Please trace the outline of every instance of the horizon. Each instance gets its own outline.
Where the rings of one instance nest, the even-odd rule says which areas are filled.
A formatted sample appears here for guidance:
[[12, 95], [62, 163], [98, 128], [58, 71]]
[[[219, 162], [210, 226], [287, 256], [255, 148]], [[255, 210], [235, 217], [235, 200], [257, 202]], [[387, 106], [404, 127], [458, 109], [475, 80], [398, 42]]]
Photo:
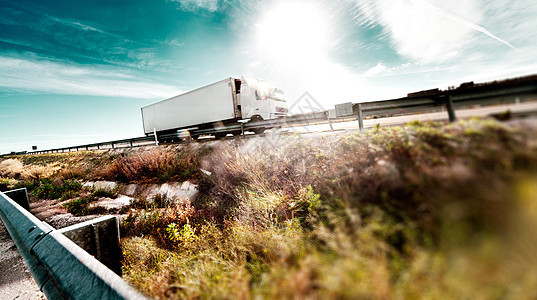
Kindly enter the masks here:
[[251, 76], [272, 81], [284, 90], [289, 104], [308, 91], [327, 109], [344, 102], [364, 102], [404, 97], [408, 93], [435, 88], [444, 89], [470, 81], [478, 83], [532, 75], [537, 69], [536, 4], [528, 0], [514, 2], [496, 0], [485, 3], [475, 0], [447, 3], [439, 1], [411, 0], [394, 3], [388, 0], [374, 1], [245, 1], [193, 0], [131, 1], [127, 3], [89, 1], [82, 4], [62, 0], [53, 4], [36, 1], [0, 2], [0, 124], [4, 130], [0, 139], [0, 153], [31, 150], [34, 145], [40, 150], [142, 136], [141, 107], [229, 77]]

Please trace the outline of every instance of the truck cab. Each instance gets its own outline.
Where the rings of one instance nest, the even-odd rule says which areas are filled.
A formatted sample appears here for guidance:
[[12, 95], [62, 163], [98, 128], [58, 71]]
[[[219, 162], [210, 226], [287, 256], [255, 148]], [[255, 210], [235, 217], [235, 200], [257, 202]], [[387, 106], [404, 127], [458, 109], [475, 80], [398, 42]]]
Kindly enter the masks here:
[[284, 98], [283, 91], [275, 87], [274, 85], [267, 81], [244, 77], [235, 81], [235, 86], [237, 93], [237, 103], [240, 108], [242, 119], [249, 119], [253, 121], [258, 120], [265, 120], [278, 118], [287, 116], [288, 110], [287, 102]]

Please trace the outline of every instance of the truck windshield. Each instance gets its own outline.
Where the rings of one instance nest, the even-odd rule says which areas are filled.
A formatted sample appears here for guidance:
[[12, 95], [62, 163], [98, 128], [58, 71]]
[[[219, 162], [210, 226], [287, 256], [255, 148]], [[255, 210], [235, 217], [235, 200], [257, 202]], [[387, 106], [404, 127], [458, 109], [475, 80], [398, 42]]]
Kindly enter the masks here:
[[287, 100], [285, 100], [283, 91], [278, 89], [274, 89], [274, 90], [270, 98], [275, 99], [273, 100], [284, 101], [284, 102]]
[[275, 100], [279, 101], [283, 101], [285, 102], [283, 91], [275, 88], [266, 88], [264, 89], [257, 89], [255, 93], [257, 101], [258, 100], [265, 100], [269, 98]]

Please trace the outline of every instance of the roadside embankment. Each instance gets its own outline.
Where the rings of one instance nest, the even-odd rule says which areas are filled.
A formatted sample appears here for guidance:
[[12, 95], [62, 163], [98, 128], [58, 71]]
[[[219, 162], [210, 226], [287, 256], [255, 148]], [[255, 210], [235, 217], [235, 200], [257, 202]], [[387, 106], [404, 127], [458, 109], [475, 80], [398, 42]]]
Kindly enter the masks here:
[[60, 218], [77, 221], [103, 214], [114, 214], [121, 217], [124, 278], [144, 293], [154, 298], [398, 298], [503, 298], [534, 299], [537, 282], [537, 234], [527, 229], [537, 226], [537, 120], [531, 119], [501, 123], [488, 119], [471, 119], [449, 124], [413, 122], [401, 127], [379, 128], [360, 134], [356, 132], [305, 138], [293, 134], [156, 147], [1, 158], [0, 174], [10, 186], [27, 186], [32, 192], [31, 210], [43, 219]]

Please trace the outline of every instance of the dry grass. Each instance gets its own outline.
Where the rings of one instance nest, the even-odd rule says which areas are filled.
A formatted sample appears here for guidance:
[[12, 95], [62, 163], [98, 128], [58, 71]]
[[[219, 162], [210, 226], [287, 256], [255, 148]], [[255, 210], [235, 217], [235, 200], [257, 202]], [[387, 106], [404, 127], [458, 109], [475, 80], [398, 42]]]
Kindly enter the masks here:
[[57, 165], [62, 169], [49, 176], [87, 180], [104, 179], [124, 182], [151, 183], [188, 180], [199, 185], [200, 194], [193, 203], [168, 201], [161, 195], [159, 199], [138, 199], [122, 224], [125, 278], [149, 296], [159, 298], [341, 298], [404, 299], [425, 298], [534, 299], [537, 282], [537, 236], [532, 230], [537, 224], [537, 124], [530, 122], [504, 124], [489, 120], [472, 119], [448, 125], [414, 122], [405, 127], [382, 128], [362, 134], [354, 133], [312, 138], [282, 135], [279, 139], [259, 138], [228, 140], [204, 144], [188, 144], [164, 148], [85, 153], [80, 155], [44, 156], [27, 160], [0, 162], [0, 175], [4, 177], [23, 176], [18, 166]]
[[43, 165], [32, 165], [24, 166], [20, 160], [16, 159], [8, 159], [0, 162], [0, 176], [4, 176], [10, 178], [26, 180], [38, 180], [42, 178], [48, 178], [57, 172], [60, 168], [56, 162]]
[[136, 182], [149, 183], [153, 182], [162, 183], [170, 181], [184, 181], [197, 178], [199, 176], [198, 157], [198, 150], [187, 146], [179, 149], [151, 149], [143, 152], [139, 151], [130, 153], [125, 153], [113, 158], [110, 164], [97, 169], [94, 173], [96, 177], [114, 181], [125, 182]]
[[272, 141], [264, 139], [241, 141], [220, 142], [202, 161], [203, 168], [213, 173], [209, 176], [203, 175], [200, 180], [201, 197], [188, 208], [188, 217], [174, 219], [173, 214], [186, 214], [181, 211], [167, 215], [167, 221], [159, 220], [157, 228], [143, 232], [143, 236], [125, 239], [125, 277], [149, 295], [161, 298], [372, 298], [378, 299], [437, 298], [534, 298], [537, 269], [532, 262], [536, 259], [537, 236], [521, 234], [536, 225], [534, 210], [526, 208], [535, 198], [536, 182], [527, 179], [537, 172], [537, 131], [534, 125], [507, 126], [493, 121], [473, 119], [446, 126], [416, 122], [405, 127], [381, 129], [363, 135], [351, 134], [313, 139], [286, 137]]

